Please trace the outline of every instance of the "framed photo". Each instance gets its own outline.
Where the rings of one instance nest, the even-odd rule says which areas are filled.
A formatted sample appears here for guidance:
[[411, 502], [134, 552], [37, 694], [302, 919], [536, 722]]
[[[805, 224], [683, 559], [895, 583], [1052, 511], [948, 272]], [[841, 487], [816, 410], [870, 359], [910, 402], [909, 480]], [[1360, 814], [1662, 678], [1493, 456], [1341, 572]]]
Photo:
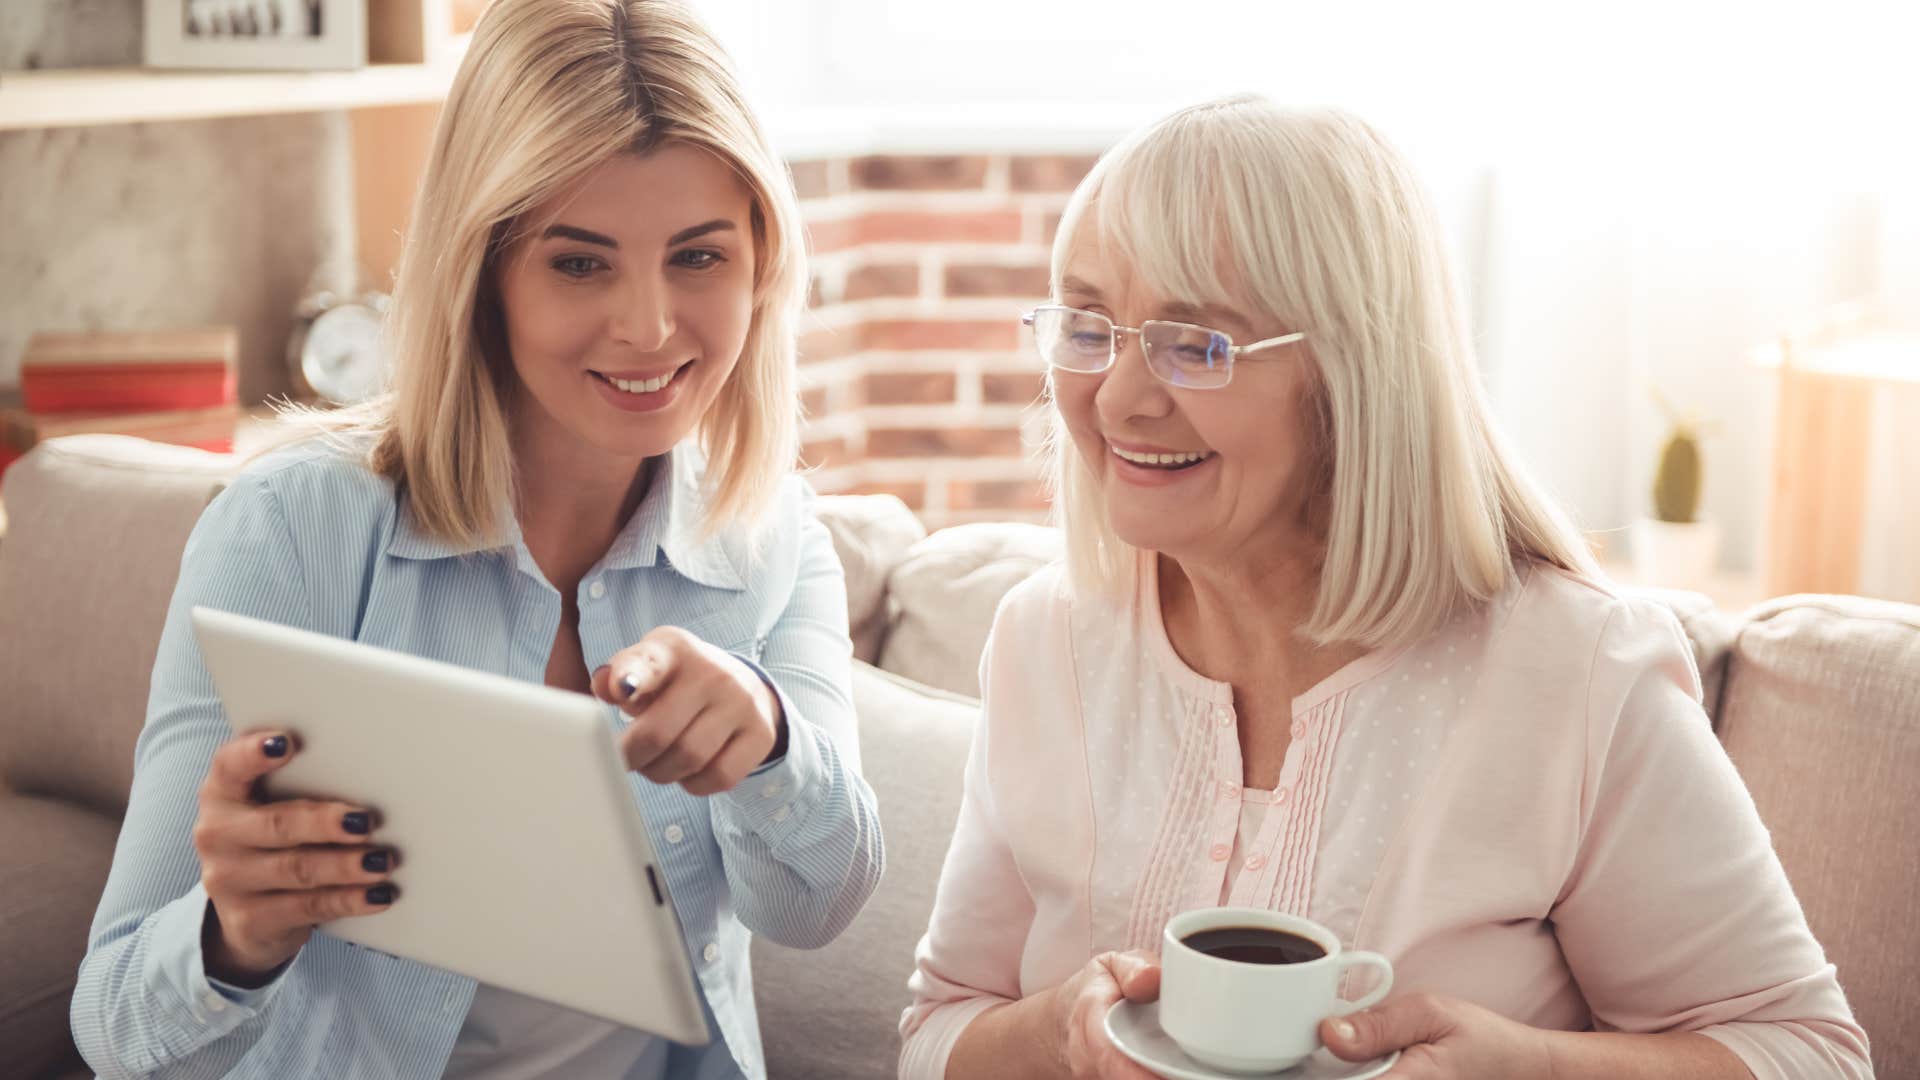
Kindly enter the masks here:
[[367, 0], [145, 0], [145, 60], [148, 67], [243, 69], [351, 69], [365, 66], [368, 59]]

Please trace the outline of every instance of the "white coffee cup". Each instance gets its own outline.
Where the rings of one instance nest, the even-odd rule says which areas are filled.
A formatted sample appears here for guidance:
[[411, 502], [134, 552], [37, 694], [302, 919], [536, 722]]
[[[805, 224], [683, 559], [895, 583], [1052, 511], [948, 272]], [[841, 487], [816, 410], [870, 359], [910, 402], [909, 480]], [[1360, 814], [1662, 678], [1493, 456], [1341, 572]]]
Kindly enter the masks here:
[[[1384, 999], [1392, 986], [1392, 966], [1386, 958], [1373, 952], [1344, 951], [1334, 933], [1310, 920], [1264, 909], [1223, 907], [1191, 910], [1172, 917], [1163, 930], [1159, 1016], [1162, 1028], [1193, 1060], [1218, 1070], [1241, 1073], [1272, 1072], [1291, 1067], [1322, 1047], [1317, 1028], [1322, 1020], [1370, 1007]], [[1322, 956], [1293, 963], [1256, 963], [1226, 959], [1197, 950], [1185, 941], [1197, 932], [1244, 927], [1285, 933], [1319, 947]], [[1378, 972], [1378, 984], [1358, 1000], [1349, 1002], [1338, 997], [1338, 986], [1346, 971], [1363, 966]]]

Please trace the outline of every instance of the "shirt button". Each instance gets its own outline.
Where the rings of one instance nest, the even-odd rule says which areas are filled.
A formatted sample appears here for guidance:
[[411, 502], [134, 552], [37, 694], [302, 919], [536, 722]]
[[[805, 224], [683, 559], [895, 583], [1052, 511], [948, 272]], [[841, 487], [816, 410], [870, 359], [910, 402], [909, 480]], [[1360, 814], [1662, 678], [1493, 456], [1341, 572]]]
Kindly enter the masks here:
[[597, 600], [603, 599], [607, 590], [604, 581], [600, 580], [595, 580], [588, 589], [590, 599]]
[[1233, 722], [1233, 714], [1230, 708], [1223, 706], [1215, 707], [1213, 715], [1220, 727], [1229, 727]]
[[770, 799], [776, 797], [784, 791], [784, 785], [776, 780], [764, 786], [761, 790], [762, 797]]
[[711, 964], [715, 963], [719, 956], [719, 949], [716, 943], [708, 943], [703, 950], [702, 955], [706, 963]]
[[459, 994], [457, 990], [453, 989], [449, 989], [443, 999], [443, 1012], [448, 1013], [452, 1013], [457, 1006]]
[[1240, 785], [1230, 781], [1220, 782], [1219, 788], [1220, 794], [1223, 799], [1231, 800], [1239, 797], [1240, 793]]
[[1300, 721], [1295, 721], [1292, 726], [1291, 733], [1293, 739], [1298, 740], [1304, 737], [1306, 729], [1305, 724]]
[[1244, 863], [1245, 869], [1249, 871], [1259, 871], [1265, 864], [1264, 856], [1254, 855], [1247, 858]]
[[228, 1003], [217, 991], [208, 991], [202, 998], [203, 1004], [211, 1011], [217, 1013], [222, 1012]]
[[1218, 862], [1223, 862], [1230, 856], [1230, 848], [1225, 844], [1216, 844], [1210, 850], [1209, 854], [1212, 860]]
[[1274, 798], [1276, 803], [1286, 801], [1291, 793], [1289, 787], [1277, 787]]
[[779, 822], [784, 822], [790, 815], [791, 809], [790, 805], [783, 805], [776, 810], [772, 816], [774, 821]]
[[684, 830], [678, 824], [672, 824], [663, 829], [663, 837], [671, 844], [679, 844], [684, 840], [685, 836]]

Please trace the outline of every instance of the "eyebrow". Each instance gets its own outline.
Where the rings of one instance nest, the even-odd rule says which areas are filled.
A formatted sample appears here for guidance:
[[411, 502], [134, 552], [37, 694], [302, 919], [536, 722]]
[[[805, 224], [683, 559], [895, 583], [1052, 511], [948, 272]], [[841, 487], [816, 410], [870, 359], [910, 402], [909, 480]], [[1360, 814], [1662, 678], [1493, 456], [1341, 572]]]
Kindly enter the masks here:
[[[568, 239], [618, 250], [619, 243], [609, 236], [570, 225], [556, 223], [547, 227], [542, 234], [542, 239], [555, 238]], [[668, 239], [667, 246], [674, 246], [711, 233], [736, 230], [735, 224], [729, 219], [716, 219], [681, 230]]]
[[1101, 296], [1100, 291], [1090, 284], [1074, 276], [1064, 276], [1061, 282], [1061, 291], [1080, 294], [1097, 299]]
[[[1160, 310], [1160, 317], [1176, 321], [1195, 320], [1213, 324], [1226, 323], [1237, 329], [1244, 329], [1247, 325], [1243, 319], [1228, 309], [1216, 306], [1203, 306], [1185, 302], [1176, 302], [1163, 306]], [[1101, 298], [1100, 290], [1082, 279], [1072, 276], [1064, 276], [1061, 281], [1061, 291], [1084, 296], [1097, 301]]]

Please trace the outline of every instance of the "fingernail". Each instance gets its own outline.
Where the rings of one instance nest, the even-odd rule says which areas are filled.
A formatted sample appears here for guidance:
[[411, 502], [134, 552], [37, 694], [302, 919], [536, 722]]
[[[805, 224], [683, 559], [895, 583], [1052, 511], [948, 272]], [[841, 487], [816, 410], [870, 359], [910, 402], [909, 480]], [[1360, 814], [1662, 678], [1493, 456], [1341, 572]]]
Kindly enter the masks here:
[[377, 905], [385, 905], [390, 904], [395, 900], [396, 892], [394, 885], [383, 883], [367, 888], [366, 893], [366, 898], [369, 903]]
[[1357, 1036], [1354, 1026], [1349, 1022], [1343, 1019], [1332, 1020], [1331, 1026], [1335, 1036], [1344, 1042], [1350, 1042]]
[[279, 758], [285, 756], [289, 748], [288, 739], [283, 735], [273, 735], [264, 739], [261, 744], [262, 752], [269, 758]]
[[382, 850], [366, 852], [361, 861], [364, 870], [371, 873], [384, 873], [389, 869], [390, 859], [389, 852]]
[[624, 698], [630, 698], [636, 693], [639, 685], [636, 675], [629, 673], [621, 676], [618, 684]]
[[371, 822], [369, 814], [361, 811], [347, 812], [342, 818], [342, 828], [349, 833], [359, 835], [365, 835], [370, 832]]

